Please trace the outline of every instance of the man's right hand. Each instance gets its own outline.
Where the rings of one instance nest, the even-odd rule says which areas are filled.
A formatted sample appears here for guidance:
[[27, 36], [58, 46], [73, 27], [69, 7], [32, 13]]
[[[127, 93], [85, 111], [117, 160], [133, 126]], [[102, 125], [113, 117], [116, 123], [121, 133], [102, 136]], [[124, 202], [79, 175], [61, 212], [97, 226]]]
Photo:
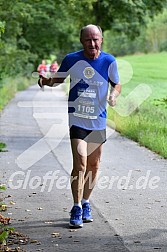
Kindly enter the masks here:
[[45, 78], [45, 77], [41, 75], [39, 76], [40, 78], [38, 80], [38, 84], [41, 88], [45, 85], [51, 86], [50, 85], [51, 81], [51, 78]]

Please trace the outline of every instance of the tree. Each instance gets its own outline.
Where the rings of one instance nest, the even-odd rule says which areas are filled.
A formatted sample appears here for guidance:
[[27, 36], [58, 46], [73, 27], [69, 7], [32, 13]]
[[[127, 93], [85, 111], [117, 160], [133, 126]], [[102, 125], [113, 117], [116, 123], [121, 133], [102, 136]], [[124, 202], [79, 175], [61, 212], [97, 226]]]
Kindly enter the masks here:
[[167, 50], [167, 7], [163, 12], [156, 16], [155, 17], [153, 21], [149, 21], [147, 27], [146, 33], [147, 41], [152, 51], [157, 52], [161, 50]]
[[31, 7], [30, 5], [26, 6], [22, 1], [14, 1], [10, 0], [6, 1], [4, 0], [0, 0], [0, 20], [2, 24], [3, 22], [3, 33], [1, 36], [0, 60], [1, 69], [0, 70], [0, 79], [2, 79], [6, 76], [14, 76], [20, 73], [20, 74], [24, 75], [26, 66], [29, 62], [31, 57], [33, 57], [33, 56], [30, 51], [19, 48], [18, 39], [18, 38], [22, 32], [22, 25], [30, 19], [31, 19], [31, 15], [29, 10]]
[[[1, 67], [0, 74], [0, 78], [3, 78], [4, 74], [10, 75], [14, 75], [25, 72], [26, 65], [30, 63], [34, 71], [43, 58], [47, 58], [51, 55], [57, 55], [58, 60], [61, 60], [66, 53], [71, 51], [80, 49], [81, 47], [79, 40], [79, 31], [81, 27], [90, 23], [98, 24], [102, 27], [103, 31], [110, 30], [119, 32], [128, 36], [135, 37], [140, 33], [140, 27], [146, 23], [145, 15], [152, 17], [158, 12], [161, 12], [167, 1], [167, 0], [84, 0], [80, 1], [76, 0], [23, 0], [0, 0], [0, 32], [1, 36], [0, 45], [0, 61]], [[124, 40], [125, 35], [121, 38]]]
[[141, 25], [145, 25], [147, 21], [145, 18], [147, 16], [153, 18], [155, 14], [156, 14], [162, 11], [167, 2], [166, 0], [128, 0], [130, 1], [124, 0], [98, 0], [93, 3], [93, 7], [92, 14], [95, 18], [95, 22], [100, 25], [103, 29], [104, 30], [112, 29], [119, 32], [123, 32], [129, 36], [133, 38], [140, 34], [140, 27]]

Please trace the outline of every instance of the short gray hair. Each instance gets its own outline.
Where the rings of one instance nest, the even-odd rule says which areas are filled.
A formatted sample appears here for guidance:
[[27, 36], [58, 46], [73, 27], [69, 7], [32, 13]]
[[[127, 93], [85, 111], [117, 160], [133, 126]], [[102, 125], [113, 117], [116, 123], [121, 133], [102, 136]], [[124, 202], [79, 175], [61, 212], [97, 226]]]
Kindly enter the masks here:
[[103, 37], [103, 35], [101, 27], [97, 25], [89, 24], [89, 25], [82, 27], [80, 31], [80, 40], [82, 36], [84, 31], [88, 28], [90, 27], [88, 26], [92, 26], [97, 27], [97, 28], [99, 31], [102, 37]]

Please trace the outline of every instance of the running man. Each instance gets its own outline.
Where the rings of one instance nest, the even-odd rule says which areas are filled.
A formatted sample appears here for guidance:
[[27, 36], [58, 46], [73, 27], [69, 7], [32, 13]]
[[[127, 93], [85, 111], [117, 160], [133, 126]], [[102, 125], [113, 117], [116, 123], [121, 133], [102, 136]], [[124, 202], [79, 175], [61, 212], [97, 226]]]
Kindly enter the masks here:
[[[52, 86], [56, 86], [62, 83], [67, 76], [70, 75], [70, 88], [68, 100], [69, 126], [69, 131], [71, 143], [71, 147], [73, 158], [73, 168], [71, 174], [71, 187], [74, 204], [71, 210], [70, 223], [69, 222], [70, 227], [82, 227], [84, 222], [92, 222], [93, 220], [89, 199], [95, 184], [101, 156], [103, 143], [106, 141], [106, 111], [107, 99], [110, 106], [115, 106], [117, 97], [121, 91], [121, 87], [118, 74], [116, 59], [111, 55], [102, 51], [101, 47], [103, 40], [102, 31], [100, 27], [95, 25], [90, 24], [82, 28], [80, 32], [80, 41], [84, 49], [66, 55], [56, 75], [48, 79], [41, 77], [38, 82], [41, 88], [43, 85]], [[111, 90], [108, 97], [109, 84], [111, 84]], [[88, 178], [86, 181], [87, 176], [91, 177], [91, 187]]]

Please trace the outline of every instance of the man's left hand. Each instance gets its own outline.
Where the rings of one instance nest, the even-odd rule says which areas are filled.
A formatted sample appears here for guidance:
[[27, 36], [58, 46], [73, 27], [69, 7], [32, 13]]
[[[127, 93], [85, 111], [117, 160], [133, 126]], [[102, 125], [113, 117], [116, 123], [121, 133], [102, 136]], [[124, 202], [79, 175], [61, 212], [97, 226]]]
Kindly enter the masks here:
[[111, 95], [110, 95], [108, 100], [108, 104], [113, 107], [116, 105], [116, 97]]
[[119, 95], [120, 93], [115, 89], [114, 89], [109, 96], [108, 101], [109, 105], [113, 107], [116, 105], [116, 99]]

